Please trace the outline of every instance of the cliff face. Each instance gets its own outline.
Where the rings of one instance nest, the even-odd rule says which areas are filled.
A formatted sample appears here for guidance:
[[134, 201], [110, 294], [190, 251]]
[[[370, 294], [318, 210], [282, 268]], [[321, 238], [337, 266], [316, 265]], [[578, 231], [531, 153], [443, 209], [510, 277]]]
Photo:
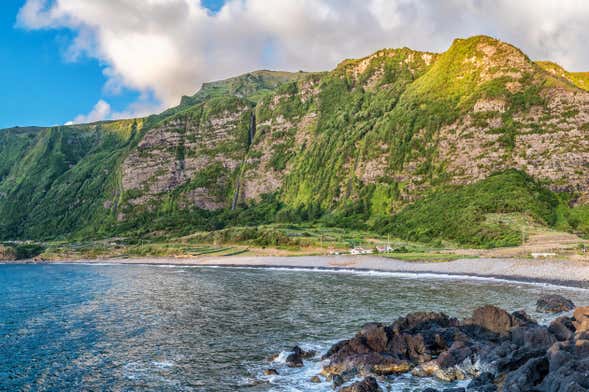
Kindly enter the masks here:
[[76, 233], [98, 234], [141, 215], [198, 209], [210, 211], [258, 203], [272, 193], [286, 209], [314, 206], [324, 211], [337, 210], [351, 204], [361, 205], [373, 216], [391, 216], [432, 189], [448, 184], [469, 184], [487, 178], [490, 174], [511, 168], [520, 169], [555, 191], [569, 193], [577, 204], [589, 203], [589, 94], [583, 73], [570, 73], [551, 63], [533, 62], [515, 46], [481, 36], [455, 41], [446, 53], [438, 54], [402, 49], [385, 49], [360, 60], [346, 60], [331, 72], [309, 74], [260, 71], [223, 81], [207, 84], [193, 97], [183, 97], [181, 104], [159, 115], [143, 119], [44, 129], [13, 128], [0, 133], [0, 213], [0, 230], [3, 237], [30, 237]]

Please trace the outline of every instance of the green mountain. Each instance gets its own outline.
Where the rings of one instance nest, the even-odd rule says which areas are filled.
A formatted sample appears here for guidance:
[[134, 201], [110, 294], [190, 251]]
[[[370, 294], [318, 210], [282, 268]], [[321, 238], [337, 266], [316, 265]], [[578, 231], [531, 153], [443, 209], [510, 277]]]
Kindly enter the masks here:
[[[195, 230], [211, 230], [233, 225], [319, 220], [327, 225], [369, 228], [419, 240], [449, 239], [461, 243], [481, 246], [514, 244], [518, 236], [484, 220], [488, 214], [518, 212], [547, 225], [589, 234], [589, 180], [589, 96], [586, 73], [570, 73], [551, 63], [532, 61], [517, 48], [488, 36], [457, 39], [444, 54], [421, 52], [406, 48], [382, 50], [362, 59], [344, 61], [330, 72], [317, 73], [257, 71], [223, 81], [205, 84], [193, 97], [183, 97], [179, 106], [148, 118], [49, 128], [17, 128], [0, 131], [0, 237], [5, 239], [73, 237], [132, 236], [171, 232], [183, 235]], [[456, 225], [458, 221], [471, 226], [466, 229]]]

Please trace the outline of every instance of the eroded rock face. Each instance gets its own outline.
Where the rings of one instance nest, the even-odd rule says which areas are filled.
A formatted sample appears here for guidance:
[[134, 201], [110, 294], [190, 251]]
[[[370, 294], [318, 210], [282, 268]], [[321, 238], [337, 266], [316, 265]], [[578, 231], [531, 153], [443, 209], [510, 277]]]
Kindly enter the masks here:
[[122, 165], [122, 188], [130, 205], [150, 209], [173, 191], [177, 193], [179, 207], [212, 210], [226, 207], [228, 203], [227, 196], [232, 185], [234, 173], [241, 163], [246, 152], [246, 140], [242, 134], [247, 127], [247, 115], [250, 109], [246, 104], [239, 105], [209, 113], [206, 106], [202, 109], [204, 114], [195, 117], [191, 116], [175, 117], [147, 131], [135, 149], [132, 150]]
[[366, 323], [353, 338], [335, 343], [322, 358], [326, 363], [322, 372], [327, 378], [338, 376], [348, 379], [353, 376], [385, 376], [409, 372], [416, 377], [433, 377], [445, 381], [451, 381], [472, 378], [467, 391], [495, 391], [499, 388], [505, 391], [558, 391], [562, 390], [581, 391], [589, 387], [589, 307], [576, 309], [573, 317], [562, 316], [552, 322], [549, 327], [538, 324], [523, 311], [509, 313], [494, 306], [487, 305], [476, 309], [471, 317], [461, 322], [440, 313], [417, 312], [398, 319], [389, 325], [382, 323]]

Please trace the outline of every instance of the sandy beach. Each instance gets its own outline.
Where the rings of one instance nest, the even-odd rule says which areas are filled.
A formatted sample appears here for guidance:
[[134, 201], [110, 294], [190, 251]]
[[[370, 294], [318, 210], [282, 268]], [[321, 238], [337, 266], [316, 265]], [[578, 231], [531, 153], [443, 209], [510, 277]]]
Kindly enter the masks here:
[[576, 286], [589, 287], [589, 263], [566, 260], [501, 259], [497, 258], [462, 259], [448, 262], [410, 262], [375, 256], [357, 256], [342, 255], [334, 256], [265, 257], [261, 256], [208, 257], [198, 258], [160, 258], [110, 259], [70, 261], [72, 263], [95, 263], [177, 265], [244, 267], [268, 267], [320, 269], [343, 269], [366, 270], [409, 273], [428, 273], [450, 275], [460, 275], [553, 283]]

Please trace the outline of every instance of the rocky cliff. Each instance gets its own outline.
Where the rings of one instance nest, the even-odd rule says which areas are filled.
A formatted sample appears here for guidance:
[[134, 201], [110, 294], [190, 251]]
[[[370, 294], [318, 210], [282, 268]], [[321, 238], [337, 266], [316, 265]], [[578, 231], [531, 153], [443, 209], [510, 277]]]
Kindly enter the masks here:
[[363, 210], [367, 219], [392, 216], [430, 191], [453, 185], [473, 184], [507, 168], [521, 170], [555, 193], [564, 194], [570, 207], [589, 203], [589, 95], [586, 74], [569, 72], [550, 62], [534, 62], [512, 45], [484, 36], [456, 40], [445, 53], [417, 52], [407, 48], [382, 50], [360, 60], [346, 60], [329, 72], [307, 74], [261, 71], [206, 85], [193, 97], [183, 97], [180, 105], [159, 115], [141, 119], [52, 128], [17, 128], [0, 132], [0, 213], [0, 232], [4, 238], [24, 237], [28, 238], [69, 234], [96, 235], [107, 234], [126, 222], [149, 226], [149, 217], [198, 211], [198, 219], [207, 219], [207, 211], [222, 211], [262, 204], [271, 197], [282, 210], [313, 209], [318, 214], [350, 208]]

